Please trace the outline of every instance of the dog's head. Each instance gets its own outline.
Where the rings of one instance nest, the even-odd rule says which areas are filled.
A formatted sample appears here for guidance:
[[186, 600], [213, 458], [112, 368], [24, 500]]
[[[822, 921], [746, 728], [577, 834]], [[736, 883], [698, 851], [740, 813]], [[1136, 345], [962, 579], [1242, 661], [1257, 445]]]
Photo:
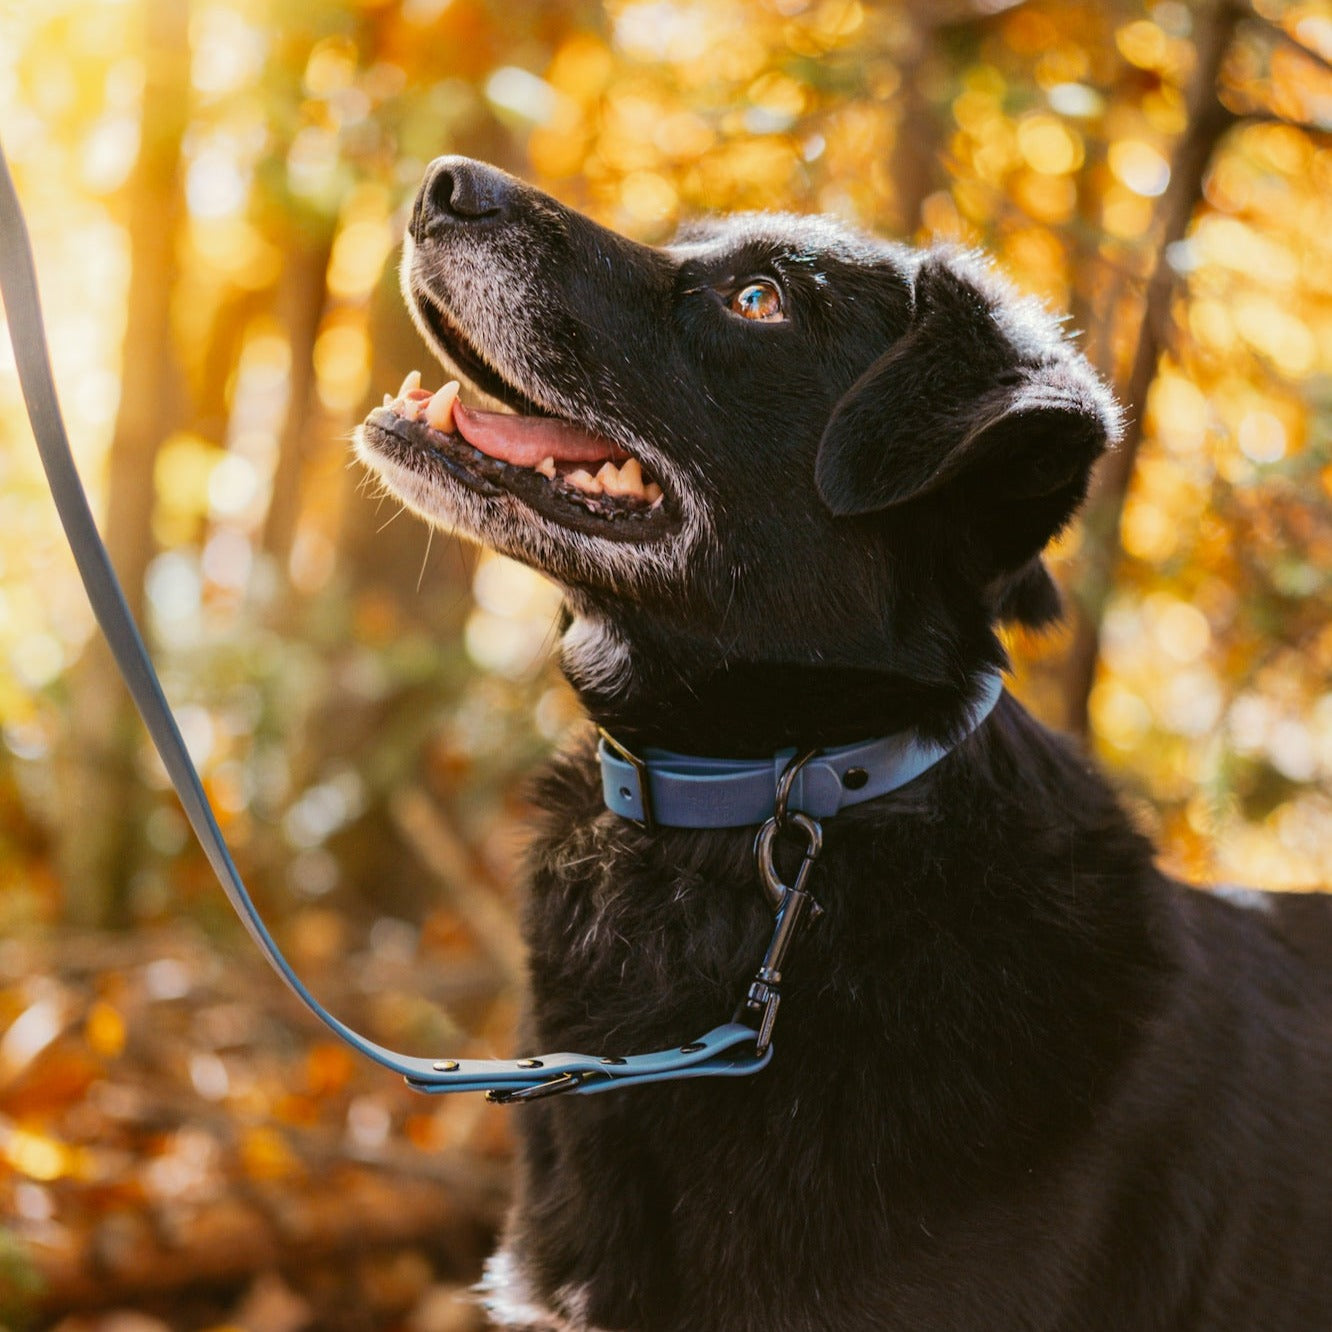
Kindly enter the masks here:
[[944, 249], [913, 251], [811, 216], [745, 215], [702, 224], [662, 250], [633, 243], [488, 165], [448, 157], [433, 163], [416, 201], [402, 265], [403, 286], [417, 325], [440, 359], [501, 411], [426, 401], [423, 390], [373, 412], [359, 434], [360, 455], [413, 510], [545, 571], [566, 590], [570, 614], [563, 645], [565, 669], [596, 717], [641, 738], [716, 751], [806, 740], [835, 743], [923, 717], [939, 730], [955, 721], [980, 671], [1003, 662], [993, 626], [1006, 619], [1039, 625], [1057, 614], [1058, 600], [1039, 553], [1084, 498], [1091, 466], [1119, 425], [1112, 398], [1043, 307], [1017, 297], [973, 255]]

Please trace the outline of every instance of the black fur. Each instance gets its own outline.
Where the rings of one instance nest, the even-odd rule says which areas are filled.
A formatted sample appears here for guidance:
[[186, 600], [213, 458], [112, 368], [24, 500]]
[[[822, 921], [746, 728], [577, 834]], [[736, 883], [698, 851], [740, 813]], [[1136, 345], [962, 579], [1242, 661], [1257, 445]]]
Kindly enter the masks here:
[[[510, 1327], [715, 1332], [905, 1329], [922, 1332], [1328, 1332], [1332, 1316], [1332, 928], [1325, 899], [1260, 896], [1251, 910], [1168, 881], [1091, 763], [1005, 697], [989, 720], [921, 780], [829, 820], [811, 886], [826, 912], [792, 957], [771, 1067], [749, 1080], [676, 1084], [522, 1107], [520, 1192], [491, 1296]], [[472, 378], [524, 410], [557, 411], [618, 441], [674, 479], [673, 526], [624, 549], [648, 562], [697, 527], [688, 559], [639, 581], [611, 548], [567, 540], [505, 495], [465, 509], [446, 478], [412, 502], [546, 568], [565, 588], [572, 614], [609, 636], [623, 669], [610, 681], [571, 656], [570, 674], [592, 716], [628, 740], [711, 754], [769, 754], [787, 744], [834, 744], [905, 728], [955, 735], [980, 673], [1004, 662], [994, 626], [1006, 618], [1041, 624], [1058, 610], [1039, 552], [1084, 497], [1090, 466], [1118, 425], [1107, 394], [1046, 315], [1018, 301], [970, 255], [909, 251], [809, 219], [753, 217], [718, 222], [664, 252], [637, 247], [489, 168], [450, 159], [435, 168], [418, 204], [408, 290], [445, 311], [440, 350], [490, 367]], [[615, 1054], [667, 1047], [727, 1019], [762, 953], [772, 922], [755, 882], [751, 830], [646, 832], [604, 811], [590, 742], [557, 760], [539, 785], [543, 824], [533, 847], [526, 924], [531, 953], [530, 1048]], [[755, 327], [725, 310], [725, 295], [754, 275], [781, 283], [789, 320]], [[521, 355], [475, 331], [491, 315], [458, 275], [486, 268]], [[458, 199], [485, 198], [487, 209], [449, 213], [446, 171]], [[516, 271], [529, 280], [524, 306], [505, 292]], [[389, 449], [367, 427], [366, 456]]]

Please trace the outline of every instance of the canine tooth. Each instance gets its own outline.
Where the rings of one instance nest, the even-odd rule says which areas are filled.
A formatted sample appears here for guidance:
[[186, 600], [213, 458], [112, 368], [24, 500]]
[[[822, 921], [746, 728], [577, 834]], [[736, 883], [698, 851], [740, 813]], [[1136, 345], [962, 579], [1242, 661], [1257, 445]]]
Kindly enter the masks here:
[[593, 494], [599, 494], [603, 492], [603, 487], [599, 480], [584, 469], [580, 468], [571, 472], [566, 478], [569, 483], [584, 493]]
[[398, 397], [405, 399], [412, 390], [420, 388], [421, 380], [421, 374], [419, 370], [412, 370], [405, 378], [399, 391]]
[[429, 400], [425, 407], [424, 418], [430, 427], [444, 434], [454, 434], [453, 407], [458, 397], [460, 386], [458, 381], [451, 381], [438, 390]]
[[382, 406], [386, 408], [393, 406], [395, 400], [391, 394], [384, 394]]
[[543, 459], [533, 470], [545, 476], [549, 479], [554, 479], [556, 472], [556, 465], [553, 456]]
[[663, 491], [660, 485], [654, 482], [647, 485], [643, 491], [644, 497], [650, 501], [653, 508], [657, 507], [662, 501], [664, 497]]

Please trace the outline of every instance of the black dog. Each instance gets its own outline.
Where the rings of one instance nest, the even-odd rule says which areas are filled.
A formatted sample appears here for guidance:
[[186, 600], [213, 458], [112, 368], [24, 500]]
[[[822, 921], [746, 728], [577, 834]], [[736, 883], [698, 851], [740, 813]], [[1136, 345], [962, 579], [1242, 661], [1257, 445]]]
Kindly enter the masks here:
[[[710, 756], [770, 756], [787, 746], [835, 746], [905, 731], [956, 746], [916, 782], [831, 817], [809, 885], [825, 912], [792, 954], [771, 1065], [754, 1076], [549, 1100], [519, 1109], [523, 1167], [510, 1232], [488, 1278], [491, 1316], [508, 1328], [816, 1332], [833, 1329], [1328, 1332], [1332, 1317], [1332, 913], [1317, 897], [1250, 895], [1248, 908], [1170, 882], [1084, 755], [1034, 722], [1010, 696], [968, 734], [972, 702], [1005, 660], [996, 625], [1046, 623], [1059, 609], [1040, 551], [1074, 512], [1119, 418], [1110, 397], [1044, 310], [1018, 299], [970, 255], [885, 244], [819, 219], [750, 215], [703, 226], [662, 251], [633, 244], [488, 166], [445, 158], [432, 165], [411, 222], [403, 281], [422, 333], [442, 359], [511, 414], [488, 414], [416, 388], [369, 417], [359, 438], [362, 458], [414, 509], [549, 573], [568, 597], [563, 665], [593, 718], [624, 744]], [[542, 781], [543, 829], [533, 851], [527, 926], [532, 972], [531, 1048], [616, 1055], [673, 1046], [730, 1017], [773, 927], [754, 875], [753, 829], [649, 831], [606, 809], [591, 744], [558, 760]]]

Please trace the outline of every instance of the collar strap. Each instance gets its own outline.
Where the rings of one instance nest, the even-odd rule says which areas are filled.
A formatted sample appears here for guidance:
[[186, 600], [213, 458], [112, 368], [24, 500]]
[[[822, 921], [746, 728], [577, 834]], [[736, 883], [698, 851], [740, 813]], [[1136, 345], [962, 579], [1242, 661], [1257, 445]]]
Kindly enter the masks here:
[[[636, 755], [602, 729], [598, 751], [606, 808], [647, 827], [726, 828], [759, 825], [773, 816], [778, 780], [797, 751], [791, 747], [763, 760], [708, 758], [649, 748]], [[818, 752], [796, 775], [789, 798], [790, 807], [818, 820], [905, 786], [942, 760], [954, 747], [918, 739], [908, 732]], [[986, 674], [959, 744], [991, 714], [1004, 690], [999, 673]]]

